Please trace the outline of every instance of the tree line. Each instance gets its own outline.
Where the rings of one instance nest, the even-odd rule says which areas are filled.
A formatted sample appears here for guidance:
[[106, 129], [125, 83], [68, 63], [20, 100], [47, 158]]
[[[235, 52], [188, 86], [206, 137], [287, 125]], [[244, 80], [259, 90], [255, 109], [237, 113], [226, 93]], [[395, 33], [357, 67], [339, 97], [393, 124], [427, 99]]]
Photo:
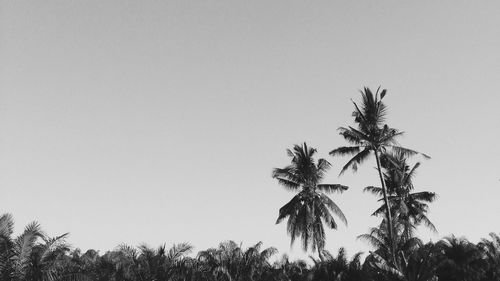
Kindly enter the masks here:
[[[13, 217], [9, 214], [0, 215], [0, 281], [45, 281], [68, 280], [113, 281], [159, 281], [163, 280], [182, 281], [259, 281], [300, 281], [304, 280], [317, 281], [329, 280], [350, 281], [384, 281], [388, 280], [431, 281], [485, 281], [500, 280], [500, 236], [491, 232], [489, 238], [477, 243], [473, 243], [464, 238], [447, 237], [435, 243], [424, 243], [414, 236], [410, 239], [401, 238], [395, 243], [400, 254], [399, 267], [395, 268], [388, 260], [391, 255], [388, 228], [375, 228], [359, 237], [371, 243], [373, 249], [363, 261], [360, 252], [349, 258], [342, 247], [334, 254], [324, 249], [321, 260], [311, 256], [312, 264], [302, 260], [291, 260], [285, 255], [279, 256], [276, 249], [272, 247], [264, 248], [261, 242], [245, 247], [232, 241], [222, 242], [216, 247], [200, 251], [193, 256], [193, 247], [186, 243], [175, 244], [168, 248], [164, 245], [154, 248], [144, 245], [134, 247], [127, 245], [120, 245], [115, 249], [102, 254], [95, 250], [89, 250], [82, 252], [78, 249], [71, 250], [66, 241], [67, 234], [55, 237], [48, 237], [36, 222], [29, 224], [19, 236], [13, 236]], [[404, 226], [396, 224], [395, 237], [403, 232]]]
[[411, 163], [411, 157], [419, 155], [428, 160], [429, 155], [401, 146], [396, 139], [404, 133], [386, 124], [387, 108], [383, 101], [387, 91], [378, 89], [374, 93], [368, 88], [363, 89], [360, 103], [353, 102], [354, 126], [339, 127], [339, 133], [349, 145], [335, 148], [329, 153], [333, 157], [351, 156], [341, 170], [340, 175], [349, 170], [355, 171], [373, 155], [378, 173], [377, 184], [365, 187], [364, 191], [372, 193], [381, 204], [371, 215], [381, 218], [379, 224], [357, 238], [364, 241], [372, 248], [363, 260], [360, 252], [349, 258], [342, 247], [334, 255], [325, 249], [325, 229], [336, 229], [338, 220], [347, 225], [347, 219], [330, 195], [345, 192], [350, 188], [341, 184], [329, 184], [321, 182], [332, 165], [325, 159], [315, 159], [317, 150], [304, 143], [286, 151], [292, 162], [283, 168], [274, 168], [271, 175], [282, 186], [297, 193], [290, 201], [279, 209], [276, 224], [286, 220], [288, 233], [292, 244], [299, 239], [304, 250], [311, 251], [310, 264], [303, 260], [291, 260], [285, 255], [279, 257], [276, 248], [264, 248], [261, 242], [246, 248], [232, 241], [222, 242], [216, 247], [200, 251], [194, 256], [192, 245], [185, 243], [175, 244], [168, 249], [165, 245], [155, 248], [143, 244], [137, 247], [122, 245], [101, 255], [98, 251], [89, 250], [84, 253], [77, 249], [71, 249], [66, 242], [67, 234], [50, 238], [36, 222], [30, 223], [18, 237], [13, 234], [14, 220], [11, 214], [0, 215], [0, 281], [110, 280], [115, 281], [211, 280], [216, 281], [272, 281], [325, 280], [348, 281], [360, 280], [375, 281], [389, 280], [420, 281], [479, 281], [500, 280], [500, 236], [494, 233], [477, 243], [453, 236], [446, 237], [436, 242], [424, 242], [415, 235], [416, 228], [422, 225], [437, 233], [436, 227], [428, 217], [429, 206], [436, 198], [436, 193], [428, 191], [417, 191], [413, 181], [421, 162]]

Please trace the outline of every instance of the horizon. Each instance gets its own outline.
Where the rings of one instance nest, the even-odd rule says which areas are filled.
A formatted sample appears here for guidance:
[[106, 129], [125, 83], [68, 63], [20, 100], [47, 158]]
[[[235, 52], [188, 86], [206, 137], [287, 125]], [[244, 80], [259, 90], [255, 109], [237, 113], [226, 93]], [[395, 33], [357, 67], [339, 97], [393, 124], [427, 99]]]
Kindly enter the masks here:
[[261, 241], [296, 259], [307, 257], [298, 241], [292, 249], [285, 222], [275, 225], [279, 209], [294, 196], [271, 177], [272, 169], [290, 164], [285, 150], [303, 142], [319, 150], [316, 158], [326, 158], [332, 165], [323, 183], [339, 183], [350, 187], [345, 193], [330, 195], [347, 216], [348, 225], [327, 231], [326, 249], [333, 253], [343, 245], [350, 256], [359, 251], [369, 252], [370, 246], [355, 239], [381, 220], [369, 215], [380, 205], [373, 195], [361, 192], [363, 187], [377, 184], [378, 178], [373, 157], [356, 171], [337, 176], [348, 157], [330, 157], [327, 152], [346, 144], [336, 128], [353, 124], [351, 99], [359, 102], [362, 87], [387, 89], [388, 125], [406, 132], [399, 143], [433, 157], [429, 160], [414, 157], [410, 161], [423, 163], [415, 179], [416, 190], [437, 192], [438, 199], [430, 205], [429, 217], [439, 231], [437, 235], [419, 227], [419, 238], [434, 241], [451, 234], [476, 241], [500, 230], [498, 197], [500, 193], [500, 152], [498, 127], [500, 98], [495, 82], [500, 80], [499, 2], [472, 3], [465, 1], [402, 3], [393, 1], [373, 2], [322, 1], [312, 4], [299, 1], [214, 2], [52, 1], [1, 1], [0, 16], [0, 104], [0, 212], [14, 215], [17, 233], [30, 221], [37, 220], [48, 234], [57, 235], [70, 232], [69, 243], [81, 249], [111, 250], [122, 243], [136, 246], [144, 242], [152, 246], [184, 242], [192, 243], [196, 252], [230, 239], [247, 247]]

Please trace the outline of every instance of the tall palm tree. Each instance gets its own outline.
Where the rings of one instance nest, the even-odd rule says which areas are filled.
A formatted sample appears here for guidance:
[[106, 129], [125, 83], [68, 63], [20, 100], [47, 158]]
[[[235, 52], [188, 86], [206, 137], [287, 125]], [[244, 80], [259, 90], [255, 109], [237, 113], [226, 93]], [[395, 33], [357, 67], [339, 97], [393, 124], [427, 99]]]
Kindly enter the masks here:
[[[390, 150], [402, 153], [407, 156], [419, 154], [417, 151], [399, 146], [396, 140], [397, 137], [403, 135], [403, 132], [390, 127], [384, 123], [386, 118], [387, 108], [382, 100], [386, 94], [386, 89], [382, 90], [379, 95], [380, 87], [374, 95], [370, 89], [365, 87], [361, 92], [362, 100], [359, 106], [353, 101], [355, 109], [353, 115], [357, 128], [351, 126], [338, 128], [340, 133], [351, 146], [346, 146], [340, 147], [331, 151], [330, 155], [335, 156], [354, 155], [341, 170], [340, 175], [349, 169], [356, 171], [359, 164], [364, 163], [373, 152], [375, 156], [379, 178], [381, 183], [384, 200], [386, 207], [386, 218], [389, 223], [389, 236], [392, 241], [393, 234], [392, 217], [385, 182], [383, 177], [381, 164], [380, 155]], [[422, 154], [425, 158], [430, 158], [428, 155]]]
[[347, 221], [344, 214], [340, 209], [325, 193], [330, 193], [336, 191], [342, 192], [348, 189], [348, 187], [340, 184], [320, 184], [331, 164], [324, 159], [319, 159], [316, 164], [314, 157], [316, 149], [309, 147], [305, 143], [301, 146], [295, 145], [292, 150], [288, 149], [287, 152], [291, 159], [291, 164], [283, 168], [275, 168], [272, 174], [273, 178], [277, 179], [279, 184], [292, 191], [299, 191], [299, 193], [280, 209], [277, 224], [288, 217], [287, 230], [291, 238], [291, 245], [298, 236], [302, 241], [303, 250], [307, 250], [310, 246], [313, 252], [317, 249], [320, 259], [322, 259], [322, 250], [324, 249], [325, 237], [323, 222], [330, 228], [337, 229], [337, 224], [332, 214], [334, 214], [347, 225]]
[[[381, 156], [381, 163], [384, 170], [384, 179], [386, 184], [389, 202], [391, 203], [391, 213], [398, 220], [405, 225], [405, 234], [408, 238], [412, 236], [412, 232], [416, 226], [423, 224], [434, 232], [437, 232], [436, 228], [427, 216], [428, 208], [428, 203], [433, 202], [436, 198], [436, 193], [424, 191], [420, 192], [411, 192], [414, 190], [413, 179], [417, 170], [420, 166], [419, 162], [411, 166], [407, 163], [407, 159], [403, 153], [386, 153]], [[383, 196], [383, 190], [379, 187], [369, 186], [363, 190], [379, 196]], [[382, 204], [372, 215], [376, 216], [381, 214], [385, 214], [386, 209], [386, 205]]]

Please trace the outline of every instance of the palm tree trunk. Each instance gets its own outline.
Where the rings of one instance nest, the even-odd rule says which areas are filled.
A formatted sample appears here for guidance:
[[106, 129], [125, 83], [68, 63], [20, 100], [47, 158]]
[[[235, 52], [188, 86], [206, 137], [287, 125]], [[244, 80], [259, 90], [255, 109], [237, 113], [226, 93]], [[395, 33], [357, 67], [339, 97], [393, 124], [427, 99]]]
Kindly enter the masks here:
[[386, 208], [386, 217], [388, 221], [389, 235], [391, 254], [394, 264], [396, 263], [395, 251], [394, 246], [394, 241], [392, 217], [390, 210], [390, 206], [389, 201], [387, 196], [387, 192], [385, 182], [383, 178], [380, 161], [378, 149], [374, 150], [374, 151], [377, 163], [377, 168], [379, 175], [382, 187], [383, 195]]

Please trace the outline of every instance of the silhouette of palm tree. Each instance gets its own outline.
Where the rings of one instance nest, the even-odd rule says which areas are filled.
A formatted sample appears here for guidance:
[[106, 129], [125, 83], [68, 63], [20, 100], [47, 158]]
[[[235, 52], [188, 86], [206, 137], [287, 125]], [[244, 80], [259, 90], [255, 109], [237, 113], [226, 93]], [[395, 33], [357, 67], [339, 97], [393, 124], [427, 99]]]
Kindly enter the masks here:
[[[360, 105], [353, 102], [355, 109], [353, 113], [357, 125], [357, 129], [350, 126], [346, 127], [341, 127], [338, 129], [340, 133], [351, 146], [345, 146], [337, 148], [331, 151], [330, 155], [335, 156], [354, 155], [343, 167], [340, 174], [343, 174], [346, 170], [351, 169], [356, 172], [358, 165], [367, 160], [371, 153], [375, 155], [379, 177], [381, 183], [383, 196], [386, 207], [386, 214], [389, 225], [389, 236], [392, 241], [393, 234], [392, 217], [387, 192], [386, 185], [383, 177], [381, 164], [380, 155], [390, 150], [401, 153], [407, 156], [412, 155], [419, 154], [419, 152], [399, 146], [395, 139], [404, 133], [396, 129], [390, 128], [385, 124], [384, 125], [387, 109], [382, 100], [386, 94], [386, 89], [382, 90], [379, 95], [379, 88], [374, 95], [368, 87], [361, 91], [362, 100]], [[428, 155], [422, 154], [425, 157], [430, 158]], [[393, 252], [393, 259], [395, 257]]]
[[281, 168], [274, 168], [272, 176], [279, 181], [277, 182], [286, 188], [293, 191], [299, 191], [299, 193], [280, 209], [277, 224], [288, 217], [287, 228], [288, 232], [291, 237], [291, 245], [298, 236], [302, 241], [303, 250], [307, 250], [310, 246], [313, 251], [317, 250], [321, 260], [322, 258], [322, 250], [324, 249], [325, 237], [323, 222], [330, 228], [337, 229], [337, 224], [332, 214], [334, 214], [347, 225], [346, 217], [340, 209], [325, 193], [330, 193], [336, 191], [342, 192], [348, 189], [348, 187], [340, 184], [319, 184], [325, 175], [326, 171], [331, 167], [330, 163], [324, 159], [319, 159], [316, 163], [313, 157], [317, 150], [310, 147], [305, 143], [301, 146], [295, 145], [292, 150], [287, 150], [288, 155], [292, 158], [291, 165]]

